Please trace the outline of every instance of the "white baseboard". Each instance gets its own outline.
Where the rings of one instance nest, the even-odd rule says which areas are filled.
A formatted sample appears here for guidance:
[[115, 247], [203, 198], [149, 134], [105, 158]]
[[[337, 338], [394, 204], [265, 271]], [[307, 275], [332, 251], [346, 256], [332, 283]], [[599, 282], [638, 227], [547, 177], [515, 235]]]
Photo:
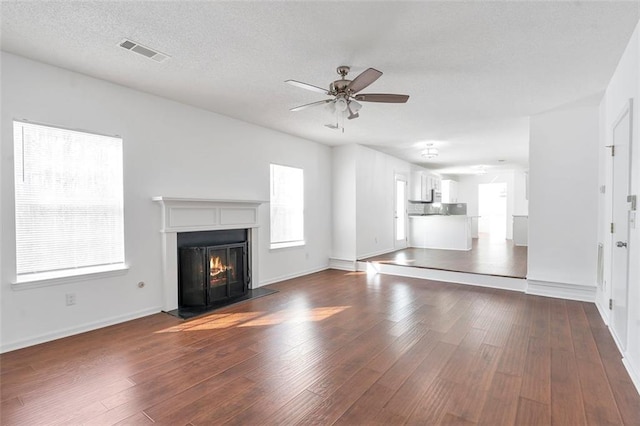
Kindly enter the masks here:
[[352, 272], [356, 270], [357, 266], [355, 260], [351, 260], [334, 258], [329, 258], [329, 268], [334, 269], [348, 271]]
[[330, 264], [326, 266], [324, 266], [291, 274], [282, 275], [271, 279], [265, 280], [260, 282], [258, 286], [252, 288], [258, 288], [267, 285], [299, 277], [326, 270], [330, 268]]
[[385, 254], [394, 252], [403, 249], [390, 248], [386, 248], [388, 249], [384, 249], [360, 255], [357, 256], [358, 259], [364, 259]]
[[401, 266], [376, 263], [358, 262], [358, 271], [371, 271], [385, 274], [438, 281], [448, 282], [508, 290], [524, 292], [528, 283], [523, 279], [476, 274], [430, 269]]
[[638, 393], [640, 393], [640, 372], [634, 368], [628, 357], [623, 357], [622, 361]]
[[0, 347], [0, 353], [3, 353], [35, 345], [82, 333], [113, 325], [132, 320], [161, 312], [162, 308], [158, 306], [119, 316], [113, 317], [98, 321], [88, 323], [78, 326], [68, 328], [49, 333], [42, 334], [37, 336], [2, 344]]
[[600, 301], [596, 301], [595, 304], [598, 311], [604, 323], [608, 326], [609, 324], [609, 316], [607, 307], [603, 307], [599, 302]]
[[526, 291], [527, 294], [557, 298], [595, 303], [596, 297], [596, 286], [587, 286], [565, 283], [543, 281], [532, 279], [528, 279], [528, 285]]

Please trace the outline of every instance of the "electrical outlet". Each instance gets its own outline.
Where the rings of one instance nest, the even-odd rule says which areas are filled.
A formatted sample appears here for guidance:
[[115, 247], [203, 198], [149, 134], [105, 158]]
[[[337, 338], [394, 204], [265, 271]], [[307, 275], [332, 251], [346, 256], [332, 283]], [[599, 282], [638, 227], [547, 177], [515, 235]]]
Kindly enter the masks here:
[[67, 293], [66, 296], [66, 305], [68, 306], [75, 305], [76, 303], [76, 294], [74, 293]]

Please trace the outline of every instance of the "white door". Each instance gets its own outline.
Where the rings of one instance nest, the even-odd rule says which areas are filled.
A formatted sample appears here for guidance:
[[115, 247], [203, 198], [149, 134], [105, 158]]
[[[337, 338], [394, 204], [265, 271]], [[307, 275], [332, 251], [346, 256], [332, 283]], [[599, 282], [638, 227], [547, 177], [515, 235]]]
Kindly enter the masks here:
[[613, 228], [611, 246], [611, 289], [612, 309], [611, 322], [613, 331], [622, 349], [626, 349], [628, 314], [628, 275], [629, 269], [628, 265], [629, 217], [630, 212], [627, 197], [629, 193], [630, 175], [630, 152], [632, 124], [632, 105], [630, 100], [628, 105], [613, 126], [612, 169], [612, 218]]
[[407, 247], [407, 222], [408, 221], [406, 204], [407, 202], [407, 178], [401, 175], [396, 175], [395, 180], [395, 192], [394, 215], [394, 229], [395, 237], [394, 248], [399, 249]]
[[479, 198], [479, 232], [487, 235], [491, 240], [504, 241], [506, 237], [507, 223], [507, 187], [506, 183], [491, 183], [487, 184], [478, 184]]

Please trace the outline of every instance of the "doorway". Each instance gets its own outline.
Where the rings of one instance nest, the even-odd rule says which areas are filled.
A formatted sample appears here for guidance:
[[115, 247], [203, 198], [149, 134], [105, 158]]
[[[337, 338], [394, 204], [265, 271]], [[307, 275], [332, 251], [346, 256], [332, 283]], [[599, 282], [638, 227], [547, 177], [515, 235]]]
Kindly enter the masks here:
[[507, 183], [488, 183], [488, 184], [478, 184], [478, 198], [479, 202], [478, 213], [480, 217], [478, 221], [478, 233], [488, 235], [489, 239], [497, 241], [503, 241], [506, 239], [507, 223]]
[[628, 291], [629, 257], [628, 245], [629, 237], [629, 223], [630, 215], [636, 213], [630, 211], [627, 197], [629, 193], [631, 172], [630, 165], [630, 155], [632, 132], [632, 103], [630, 99], [620, 116], [613, 126], [612, 133], [612, 188], [611, 271], [610, 301], [612, 330], [622, 350], [626, 349], [628, 319]]
[[396, 175], [395, 178], [394, 227], [394, 248], [398, 249], [407, 248], [407, 218], [408, 220], [407, 211], [407, 178], [402, 175]]

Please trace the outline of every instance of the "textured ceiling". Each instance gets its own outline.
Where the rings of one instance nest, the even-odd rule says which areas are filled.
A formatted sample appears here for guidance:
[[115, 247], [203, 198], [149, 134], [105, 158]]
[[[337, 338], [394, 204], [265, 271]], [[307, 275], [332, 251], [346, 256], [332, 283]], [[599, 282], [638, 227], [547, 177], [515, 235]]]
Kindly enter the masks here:
[[[604, 90], [640, 16], [640, 2], [499, 2], [301, 1], [275, 2], [215, 1], [3, 2], [1, 11], [2, 50], [128, 86], [270, 128], [331, 145], [359, 143], [446, 173], [465, 172], [464, 166], [483, 164], [503, 168], [526, 166], [528, 150], [528, 116], [590, 97], [594, 99]], [[346, 122], [344, 133], [323, 126], [333, 120], [323, 106], [290, 113], [288, 108], [323, 99], [324, 95], [285, 85], [284, 80], [293, 79], [324, 87], [337, 78], [335, 68], [340, 65], [352, 66], [351, 78], [371, 66], [385, 74], [363, 92], [410, 94], [408, 104], [364, 103], [358, 119]], [[172, 59], [160, 64], [120, 48], [117, 44], [125, 37], [170, 55]], [[441, 156], [427, 163], [419, 155], [425, 141], [435, 141]]]

